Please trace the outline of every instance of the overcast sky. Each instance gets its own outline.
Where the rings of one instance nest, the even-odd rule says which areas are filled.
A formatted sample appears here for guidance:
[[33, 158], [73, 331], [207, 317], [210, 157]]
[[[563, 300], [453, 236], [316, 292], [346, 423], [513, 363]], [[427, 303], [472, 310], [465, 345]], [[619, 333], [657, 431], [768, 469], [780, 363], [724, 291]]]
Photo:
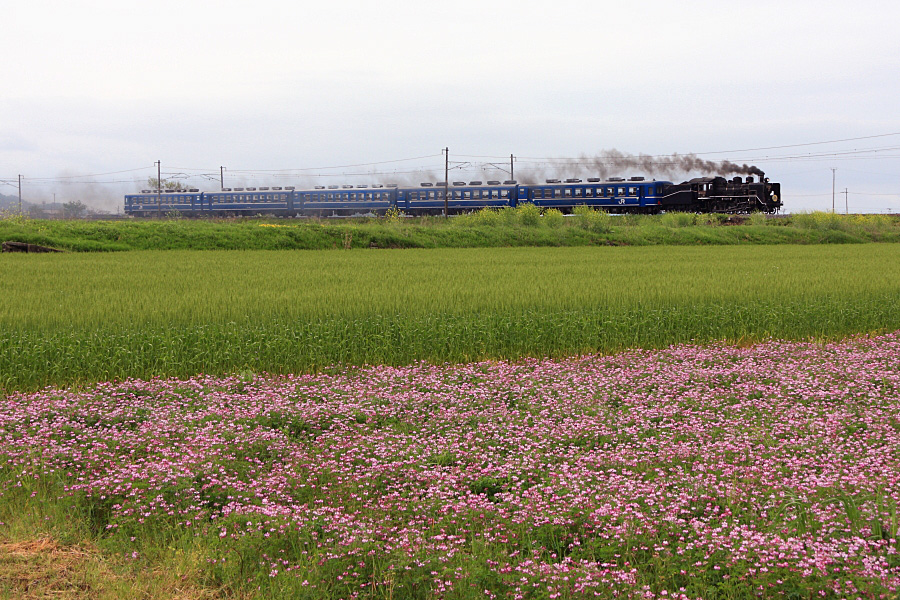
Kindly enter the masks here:
[[[427, 170], [443, 180], [442, 148], [449, 146], [453, 180], [493, 174], [484, 163], [507, 163], [515, 153], [517, 177], [589, 175], [573, 167], [548, 167], [544, 159], [589, 156], [608, 150], [655, 155], [698, 153], [703, 159], [754, 163], [782, 185], [788, 211], [832, 208], [832, 166], [839, 191], [848, 188], [850, 211], [900, 211], [900, 4], [895, 1], [643, 1], [621, 2], [459, 0], [439, 3], [405, 0], [208, 2], [159, 0], [155, 2], [11, 0], [7, 3], [0, 47], [0, 193], [16, 195], [17, 174], [23, 175], [23, 199], [35, 201], [76, 199], [114, 211], [122, 206], [121, 194], [141, 189], [160, 159], [163, 173], [205, 189], [218, 189], [219, 166], [225, 166], [226, 185], [296, 185], [427, 180]], [[869, 138], [825, 144], [801, 145], [851, 138]], [[630, 170], [622, 176], [654, 174]]]

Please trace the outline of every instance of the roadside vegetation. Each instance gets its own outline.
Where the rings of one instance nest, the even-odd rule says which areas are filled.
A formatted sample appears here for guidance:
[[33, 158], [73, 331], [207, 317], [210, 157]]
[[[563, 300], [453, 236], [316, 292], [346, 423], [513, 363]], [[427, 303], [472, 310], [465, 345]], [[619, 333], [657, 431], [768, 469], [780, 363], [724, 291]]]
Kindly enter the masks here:
[[0, 220], [0, 241], [16, 241], [78, 252], [192, 249], [243, 249], [247, 250], [395, 248], [443, 248], [532, 246], [797, 244], [885, 242], [900, 242], [900, 218], [882, 215], [837, 215], [816, 212], [769, 219], [763, 215], [736, 216], [671, 213], [660, 215], [612, 215], [580, 206], [573, 215], [564, 215], [553, 208], [542, 213], [535, 205], [525, 204], [516, 209], [484, 210], [447, 219], [440, 217], [407, 217], [397, 212], [382, 217], [343, 219], [271, 219], [259, 218], [198, 220], [178, 218], [176, 214], [163, 220], [91, 221], [48, 221], [9, 216]]

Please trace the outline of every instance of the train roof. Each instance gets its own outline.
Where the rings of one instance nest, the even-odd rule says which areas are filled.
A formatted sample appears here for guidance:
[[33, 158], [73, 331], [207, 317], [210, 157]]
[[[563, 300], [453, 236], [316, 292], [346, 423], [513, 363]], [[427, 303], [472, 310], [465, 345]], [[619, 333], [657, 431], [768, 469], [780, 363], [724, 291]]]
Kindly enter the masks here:
[[[517, 180], [459, 181], [449, 181], [449, 188], [495, 187], [510, 187], [518, 185], [533, 187], [587, 185], [633, 185], [672, 182], [638, 177], [612, 177], [604, 179], [597, 177], [591, 177], [584, 179], [577, 178], [557, 179], [549, 179], [542, 182], [522, 183]], [[248, 188], [228, 188], [206, 192], [210, 194], [227, 193], [241, 193], [261, 191], [266, 192], [290, 191], [319, 192], [328, 190], [357, 191], [377, 191], [394, 189], [417, 190], [424, 188], [442, 189], [444, 185], [444, 181], [433, 181], [416, 184], [401, 185], [389, 183], [321, 186], [298, 188], [292, 186]], [[176, 193], [200, 193], [199, 189], [192, 188], [188, 190], [161, 191], [161, 195]], [[709, 177], [691, 179], [688, 183], [699, 183], [710, 182], [715, 178]], [[157, 190], [141, 190], [140, 195], [156, 195]]]
[[654, 179], [647, 179], [643, 177], [632, 177], [628, 178], [616, 177], [612, 177], [605, 179], [597, 177], [591, 177], [584, 180], [577, 178], [570, 178], [562, 180], [558, 179], [549, 179], [542, 183], [527, 183], [522, 185], [531, 186], [548, 186], [559, 185], [563, 186], [570, 185], [611, 185], [634, 184], [640, 184], [665, 183], [665, 181], [658, 181]]
[[141, 190], [139, 194], [135, 193], [126, 195], [159, 195], [164, 196], [168, 194], [193, 194], [200, 193], [200, 190], [196, 188], [189, 188], [191, 189], [175, 190]]

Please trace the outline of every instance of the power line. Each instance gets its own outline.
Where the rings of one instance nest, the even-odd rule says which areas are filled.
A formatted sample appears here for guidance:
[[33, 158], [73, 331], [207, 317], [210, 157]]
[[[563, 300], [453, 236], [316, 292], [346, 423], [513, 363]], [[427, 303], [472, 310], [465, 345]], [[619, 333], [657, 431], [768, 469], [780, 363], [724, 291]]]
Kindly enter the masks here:
[[99, 177], [109, 175], [141, 171], [151, 169], [152, 166], [138, 168], [109, 172], [92, 174], [67, 176], [47, 177], [30, 177], [28, 181], [35, 182], [51, 182], [63, 180], [83, 178], [94, 177]]
[[[679, 167], [678, 158], [703, 155], [802, 147], [896, 136], [900, 133], [883, 134], [842, 139], [739, 150], [682, 154], [656, 155], [638, 155], [626, 154], [621, 157], [599, 155], [595, 157], [516, 157], [517, 161], [528, 164], [544, 164], [559, 167], [553, 163], [565, 162], [574, 165], [588, 166], [601, 165], [613, 166], [629, 159], [647, 160], [648, 164], [657, 167]], [[416, 170], [394, 171], [374, 171], [363, 173], [354, 172], [334, 174], [309, 172], [383, 165], [437, 158], [442, 155], [424, 155], [413, 157], [371, 162], [329, 166], [274, 169], [232, 169], [228, 172], [247, 176], [267, 174], [277, 176], [289, 176], [296, 173], [301, 173], [316, 177], [404, 174], [439, 169], [438, 165], [420, 167]], [[746, 162], [771, 162], [814, 161], [826, 159], [838, 160], [900, 159], [900, 155], [862, 156], [867, 154], [900, 151], [900, 145], [840, 151], [741, 158], [732, 160]], [[124, 180], [98, 181], [76, 181], [108, 175], [144, 171], [153, 168], [149, 166], [102, 173], [52, 177], [30, 177], [29, 181], [36, 184], [75, 182], [89, 184], [130, 183]], [[180, 172], [169, 172], [167, 177], [212, 177], [217, 168], [171, 167], [180, 171], [201, 171], [196, 175]], [[508, 156], [478, 155], [455, 155], [464, 158], [499, 159], [507, 160]], [[489, 163], [479, 165], [468, 162], [458, 162], [453, 168], [458, 169], [461, 165], [484, 169], [494, 166]], [[11, 182], [0, 180], [0, 183], [16, 186]]]
[[[897, 136], [900, 136], [899, 132], [874, 135], [813, 142], [762, 147], [744, 149], [698, 152], [692, 152], [678, 155], [690, 156], [691, 155], [696, 156], [725, 154], [729, 154], [741, 152], [752, 152], [768, 150], [794, 148], [822, 145]], [[575, 160], [582, 159], [585, 157], [573, 158], [573, 157], [554, 159], [551, 157], [520, 157], [524, 160]], [[457, 154], [457, 156], [472, 158], [499, 159], [507, 158], [504, 156], [482, 155], [471, 155]], [[650, 158], [666, 157], [670, 155], [661, 154], [663, 155], [640, 155]]]
[[[697, 154], [643, 155], [624, 154], [620, 156], [614, 154], [606, 155], [602, 153], [593, 157], [584, 156], [578, 157], [560, 158], [546, 157], [542, 158], [534, 157], [517, 157], [517, 160], [529, 163], [548, 163], [563, 162], [571, 164], [594, 164], [612, 165], [619, 164], [624, 161], [635, 160], [656, 166], [681, 165], [681, 159], [697, 156]], [[900, 151], [900, 146], [888, 146], [884, 147], [857, 149], [841, 151], [801, 154], [793, 154], [777, 156], [748, 157], [737, 159], [733, 159], [729, 162], [742, 162], [819, 159], [849, 156], [890, 151]]]
[[171, 169], [177, 169], [181, 171], [218, 171], [219, 167], [211, 168], [204, 168], [186, 167], [172, 166]]
[[311, 167], [291, 168], [262, 170], [258, 169], [230, 169], [229, 172], [234, 173], [273, 173], [291, 171], [332, 170], [330, 169], [353, 168], [387, 164], [441, 157], [443, 155], [426, 155], [423, 156], [374, 162], [334, 166], [318, 167]]
[[[98, 181], [94, 180], [88, 181], [53, 181], [49, 182], [45, 181], [38, 181], [37, 183], [41, 185], [46, 185], [49, 183], [53, 183], [57, 185], [95, 185], [118, 184], [134, 184], [135, 180], [110, 180]], [[29, 178], [29, 183], [35, 183], [35, 180]]]
[[[622, 158], [654, 158], [669, 159], [676, 157], [724, 154], [804, 147], [899, 136], [900, 132], [889, 133], [821, 141], [732, 150], [722, 150], [716, 151], [649, 155], [643, 154], [635, 155], [627, 154]], [[442, 155], [429, 154], [421, 156], [371, 162], [329, 166], [284, 168], [280, 169], [235, 169], [230, 171], [236, 173], [274, 173], [298, 171], [316, 171], [373, 166], [442, 157]], [[870, 152], [877, 152], [900, 150], [900, 146], [890, 146], [879, 148], [871, 148], [813, 154], [756, 157], [740, 160], [765, 160], [769, 161], [788, 160], [798, 160], [810, 158], [826, 157], [830, 158]], [[74, 179], [80, 179], [147, 170], [153, 168], [149, 166], [109, 172], [80, 175], [49, 177], [30, 177], [29, 181], [42, 183]], [[565, 161], [578, 163], [590, 161], [596, 164], [596, 158], [603, 156], [602, 152], [598, 157], [515, 157], [522, 162], [550, 162]], [[470, 155], [456, 154], [463, 158], [499, 159], [506, 160], [509, 156], [481, 155]], [[170, 167], [182, 171], [200, 171], [204, 172], [217, 171], [218, 168]], [[664, 165], [668, 164], [664, 160], [655, 164]], [[900, 156], [890, 156], [889, 158], [896, 158]], [[3, 184], [8, 182], [0, 180]]]
[[710, 152], [694, 153], [699, 155], [712, 154], [720, 154], [757, 151], [775, 149], [780, 149], [837, 143], [862, 140], [896, 136], [900, 136], [900, 132], [890, 133], [833, 140], [795, 144], [776, 146], [747, 149]]
[[[882, 193], [860, 192], [847, 192], [851, 195], [860, 196], [873, 196], [894, 197], [898, 200], [900, 200], [900, 192], [896, 193]], [[828, 193], [804, 194], [790, 193], [789, 198], [826, 198], [831, 197], [831, 193], [829, 191]], [[845, 192], [840, 191], [836, 193], [844, 194]]]
[[[304, 167], [266, 170], [258, 169], [234, 169], [228, 171], [232, 173], [251, 174], [281, 173], [314, 171], [364, 167], [405, 162], [439, 157], [442, 155], [426, 155], [422, 156], [372, 162], [343, 165], [314, 167]], [[116, 171], [109, 172], [80, 175], [49, 177], [29, 177], [29, 182], [42, 184], [53, 183], [64, 183], [68, 180], [73, 180], [117, 174], [151, 170], [155, 165], [150, 166]], [[207, 174], [206, 172], [218, 172], [218, 168], [170, 167], [179, 171], [201, 171], [200, 176]], [[193, 176], [182, 172], [168, 172], [167, 177], [178, 176], [188, 177]], [[110, 181], [108, 182], [83, 182], [86, 183], [129, 183], [129, 181]], [[8, 182], [0, 180], [3, 184]]]

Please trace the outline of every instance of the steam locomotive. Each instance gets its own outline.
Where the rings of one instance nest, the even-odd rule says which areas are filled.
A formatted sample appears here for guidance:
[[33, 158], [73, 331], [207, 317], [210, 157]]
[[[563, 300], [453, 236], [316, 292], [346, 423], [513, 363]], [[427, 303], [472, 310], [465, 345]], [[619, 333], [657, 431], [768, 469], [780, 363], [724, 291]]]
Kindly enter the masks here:
[[316, 186], [311, 189], [298, 189], [294, 187], [266, 187], [226, 188], [220, 191], [202, 192], [198, 189], [176, 190], [148, 190], [125, 196], [125, 214], [139, 217], [177, 214], [190, 217], [267, 215], [288, 217], [380, 214], [393, 209], [412, 215], [441, 214], [446, 211], [455, 214], [487, 208], [514, 207], [523, 203], [570, 212], [578, 205], [586, 205], [613, 213], [655, 213], [673, 211], [704, 213], [776, 213], [782, 206], [780, 186], [761, 175], [757, 182], [753, 177], [727, 179], [721, 176], [696, 178], [679, 184], [636, 177], [625, 178], [549, 179], [542, 184], [519, 184], [516, 180], [455, 182], [449, 184], [426, 182], [417, 187], [401, 187], [393, 184]]

